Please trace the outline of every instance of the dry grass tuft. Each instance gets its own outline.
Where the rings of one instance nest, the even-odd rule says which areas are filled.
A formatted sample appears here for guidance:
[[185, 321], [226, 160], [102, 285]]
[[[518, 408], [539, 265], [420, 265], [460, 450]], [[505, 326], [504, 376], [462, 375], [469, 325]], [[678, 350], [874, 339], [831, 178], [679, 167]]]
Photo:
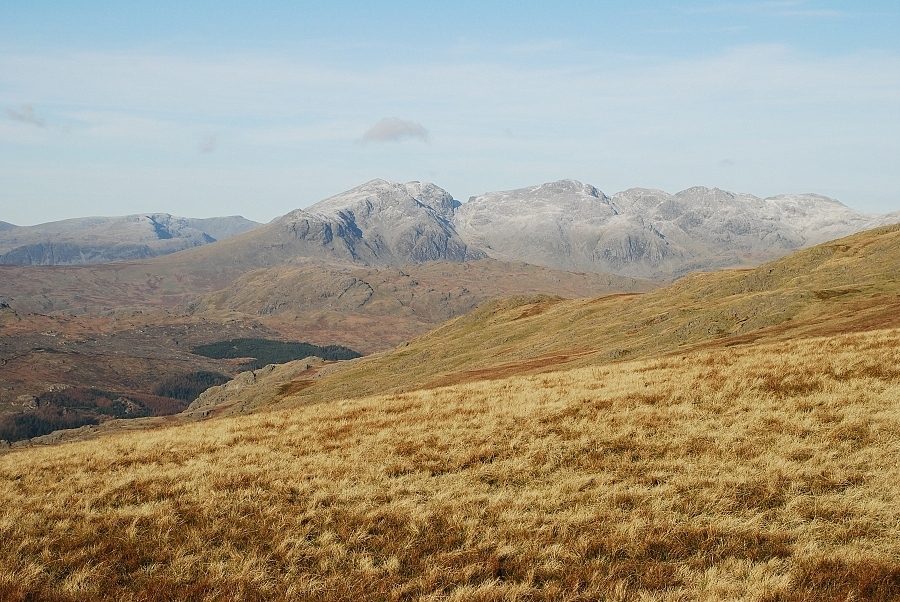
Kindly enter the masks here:
[[519, 600], [900, 600], [900, 329], [866, 333], [720, 350], [316, 405], [10, 453], [0, 458], [0, 597], [4, 600]]

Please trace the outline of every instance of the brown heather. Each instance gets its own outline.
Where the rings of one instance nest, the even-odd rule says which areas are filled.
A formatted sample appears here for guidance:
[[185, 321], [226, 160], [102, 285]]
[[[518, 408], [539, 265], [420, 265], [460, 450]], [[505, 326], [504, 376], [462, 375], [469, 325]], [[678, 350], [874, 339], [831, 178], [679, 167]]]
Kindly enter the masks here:
[[315, 404], [41, 448], [17, 450], [0, 457], [0, 600], [21, 600], [751, 600], [900, 600], [900, 329], [887, 329], [774, 343], [756, 343], [618, 364], [460, 384], [442, 388]]

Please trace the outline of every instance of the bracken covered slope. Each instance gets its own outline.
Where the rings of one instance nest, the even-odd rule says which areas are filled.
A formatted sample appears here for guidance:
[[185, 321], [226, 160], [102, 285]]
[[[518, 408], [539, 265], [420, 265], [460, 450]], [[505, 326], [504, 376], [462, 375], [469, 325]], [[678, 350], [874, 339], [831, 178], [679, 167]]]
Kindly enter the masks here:
[[0, 597], [5, 600], [490, 600], [749, 600], [763, 602], [814, 600], [892, 600], [900, 597], [900, 335], [897, 329], [690, 353], [669, 358], [459, 385], [440, 389], [307, 406], [47, 448], [16, 451], [0, 457]]

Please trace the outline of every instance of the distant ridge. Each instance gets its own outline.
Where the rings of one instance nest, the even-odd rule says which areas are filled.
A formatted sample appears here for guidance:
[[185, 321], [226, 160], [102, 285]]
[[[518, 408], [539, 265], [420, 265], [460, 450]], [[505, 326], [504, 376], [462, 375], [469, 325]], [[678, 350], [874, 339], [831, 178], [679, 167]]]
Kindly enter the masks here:
[[16, 226], [0, 222], [0, 264], [23, 265], [63, 265], [100, 263], [125, 260], [144, 259], [210, 243], [242, 233], [258, 226], [256, 222], [237, 216], [196, 219], [178, 217], [163, 213], [151, 213], [116, 217], [94, 217], [70, 219], [31, 226]]
[[176, 261], [229, 273], [287, 264], [303, 258], [393, 267], [436, 261], [466, 262], [487, 257], [507, 262], [523, 262], [552, 269], [667, 280], [693, 271], [759, 264], [802, 248], [900, 220], [900, 212], [883, 215], [862, 214], [830, 198], [815, 194], [780, 195], [767, 198], [698, 186], [673, 194], [661, 190], [634, 188], [609, 196], [595, 186], [573, 180], [562, 180], [514, 190], [484, 193], [462, 203], [433, 183], [414, 181], [402, 183], [376, 179], [260, 225], [238, 216], [190, 220], [165, 214], [144, 214], [115, 218], [86, 218], [27, 227], [0, 228], [0, 264], [73, 264], [142, 259], [200, 246]]

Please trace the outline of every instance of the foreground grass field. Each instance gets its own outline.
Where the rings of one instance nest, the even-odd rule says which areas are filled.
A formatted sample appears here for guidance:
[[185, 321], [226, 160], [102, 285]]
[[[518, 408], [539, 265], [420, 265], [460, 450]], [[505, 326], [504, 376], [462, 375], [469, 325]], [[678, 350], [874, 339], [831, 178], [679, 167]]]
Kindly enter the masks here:
[[465, 384], [431, 390], [314, 405], [51, 447], [15, 451], [0, 458], [0, 600], [261, 600], [600, 600], [892, 600], [900, 594], [900, 329], [768, 343], [628, 363]]

